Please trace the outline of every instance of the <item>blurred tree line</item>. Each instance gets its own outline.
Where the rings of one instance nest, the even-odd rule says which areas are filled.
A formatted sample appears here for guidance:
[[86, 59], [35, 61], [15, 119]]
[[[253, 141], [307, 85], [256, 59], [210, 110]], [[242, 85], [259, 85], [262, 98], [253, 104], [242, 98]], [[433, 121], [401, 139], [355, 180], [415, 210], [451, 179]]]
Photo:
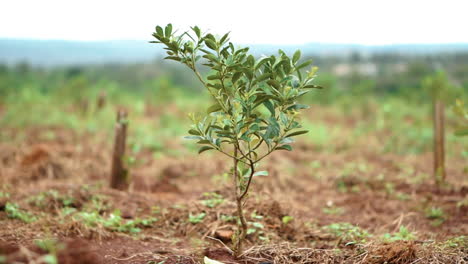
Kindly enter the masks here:
[[[0, 102], [29, 93], [39, 94], [45, 96], [55, 96], [61, 100], [67, 100], [78, 101], [97, 96], [101, 91], [105, 91], [110, 97], [133, 96], [157, 103], [169, 101], [181, 96], [193, 97], [202, 94], [202, 88], [188, 70], [170, 62], [157, 63], [88, 65], [48, 68], [35, 67], [25, 63], [9, 66], [0, 64]], [[448, 79], [459, 88], [454, 90], [454, 97], [461, 98], [468, 93], [468, 53], [445, 53], [426, 55], [412, 55], [396, 53], [381, 53], [367, 54], [352, 52], [346, 56], [326, 56], [308, 55], [305, 59], [312, 58], [315, 64], [320, 67], [317, 83], [326, 88], [324, 91], [310, 94], [306, 99], [311, 102], [325, 104], [334, 103], [338, 100], [353, 102], [357, 100], [364, 100], [369, 97], [376, 98], [398, 97], [416, 103], [430, 103], [430, 96], [424, 88], [422, 80], [436, 72], [445, 71]]]

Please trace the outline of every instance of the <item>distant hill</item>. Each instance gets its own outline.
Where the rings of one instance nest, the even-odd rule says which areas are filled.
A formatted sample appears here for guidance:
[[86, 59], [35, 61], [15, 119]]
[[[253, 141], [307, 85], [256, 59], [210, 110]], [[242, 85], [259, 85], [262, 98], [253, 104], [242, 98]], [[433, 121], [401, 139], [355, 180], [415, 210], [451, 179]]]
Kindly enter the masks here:
[[[162, 55], [162, 50], [161, 46], [151, 44], [146, 41], [126, 40], [90, 42], [55, 40], [2, 39], [0, 37], [0, 63], [13, 64], [20, 62], [27, 62], [34, 65], [47, 66], [86, 64], [121, 63], [133, 63], [153, 61], [158, 55]], [[329, 55], [345, 55], [353, 52], [368, 53], [375, 53], [388, 52], [410, 54], [428, 54], [444, 52], [468, 51], [468, 43], [464, 44], [407, 44], [376, 46], [371, 46], [351, 44], [331, 44], [309, 43], [311, 44], [285, 46], [269, 45], [253, 45], [251, 50], [256, 54], [270, 54], [275, 52], [280, 48], [287, 52], [292, 52], [297, 49], [301, 49], [304, 54]]]
[[4, 63], [11, 64], [21, 62], [27, 62], [34, 65], [50, 66], [59, 65], [86, 64], [96, 64], [117, 62], [118, 63], [144, 62], [154, 60], [158, 52], [158, 47], [145, 41], [113, 41], [91, 42], [52, 40], [30, 40], [8, 39], [0, 39], [0, 63]]

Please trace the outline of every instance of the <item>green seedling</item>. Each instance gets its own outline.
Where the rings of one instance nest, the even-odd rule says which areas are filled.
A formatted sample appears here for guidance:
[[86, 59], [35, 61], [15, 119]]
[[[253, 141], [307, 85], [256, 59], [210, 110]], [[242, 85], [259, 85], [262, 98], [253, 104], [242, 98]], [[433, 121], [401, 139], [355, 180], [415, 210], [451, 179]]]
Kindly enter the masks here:
[[365, 243], [367, 239], [372, 236], [366, 231], [360, 228], [349, 223], [335, 223], [322, 227], [326, 232], [330, 233], [341, 241], [346, 242], [347, 245], [355, 244], [360, 243]]
[[31, 214], [21, 209], [20, 209], [18, 205], [13, 203], [7, 202], [5, 206], [5, 211], [7, 214], [7, 215], [9, 218], [18, 219], [26, 223], [30, 223], [35, 221], [38, 219]]
[[444, 212], [443, 209], [435, 207], [430, 207], [432, 208], [427, 209], [425, 213], [426, 218], [427, 218], [433, 221], [431, 221], [431, 225], [435, 226], [439, 226], [445, 221], [446, 217]]
[[445, 248], [468, 248], [468, 236], [462, 235], [463, 236], [459, 236], [451, 238], [442, 243], [442, 247]]
[[29, 203], [40, 208], [44, 208], [52, 204], [56, 203], [60, 206], [64, 207], [68, 207], [72, 206], [74, 201], [73, 197], [72, 197], [65, 195], [61, 195], [58, 191], [54, 190], [50, 190], [48, 191], [42, 192], [35, 196], [30, 197], [28, 200]]
[[206, 213], [204, 212], [201, 213], [196, 215], [189, 214], [189, 222], [193, 224], [197, 224], [203, 221], [203, 220], [206, 216]]
[[210, 192], [212, 193], [205, 193], [202, 195], [208, 199], [205, 199], [200, 202], [205, 206], [210, 207], [208, 208], [213, 208], [223, 203], [224, 203], [224, 199], [220, 194], [214, 193]]
[[137, 233], [141, 232], [141, 227], [150, 227], [158, 219], [154, 218], [148, 218], [142, 219], [138, 218], [131, 220], [124, 220], [121, 218], [121, 214], [119, 210], [115, 210], [112, 214], [110, 214], [107, 218], [100, 215], [95, 211], [90, 213], [86, 212], [80, 212], [73, 215], [74, 220], [82, 222], [85, 225], [92, 228], [97, 228], [102, 227], [111, 231], [127, 233]]
[[221, 221], [226, 222], [234, 222], [236, 221], [236, 217], [228, 215], [226, 215], [222, 214], [220, 217]]
[[400, 226], [399, 231], [395, 233], [387, 233], [382, 236], [382, 239], [386, 242], [393, 242], [402, 240], [405, 241], [412, 240], [416, 239], [416, 235], [412, 232], [411, 232], [404, 226]]
[[285, 216], [283, 216], [282, 219], [282, 223], [286, 225], [295, 219], [294, 218], [294, 217], [287, 215]]
[[326, 206], [328, 207], [324, 207], [322, 210], [325, 214], [334, 215], [341, 215], [345, 213], [345, 209], [341, 207], [331, 206]]
[[[300, 61], [301, 51], [296, 51], [291, 57], [281, 50], [275, 55], [257, 58], [248, 53], [249, 48], [239, 48], [229, 41], [229, 33], [219, 37], [209, 33], [204, 33], [196, 26], [189, 31], [179, 34], [172, 31], [172, 25], [168, 24], [164, 29], [158, 25], [153, 35], [157, 40], [151, 42], [162, 44], [167, 52], [167, 59], [181, 63], [191, 69], [210, 95], [214, 104], [207, 109], [206, 114], [201, 116], [190, 114], [193, 124], [186, 138], [196, 140], [201, 146], [198, 153], [215, 150], [231, 158], [233, 164], [232, 169], [233, 187], [237, 205], [238, 229], [233, 251], [236, 256], [242, 254], [242, 244], [246, 237], [248, 228], [243, 209], [254, 176], [266, 176], [267, 172], [258, 170], [258, 163], [274, 151], [291, 151], [294, 137], [309, 132], [302, 129], [299, 117], [299, 111], [309, 106], [298, 103], [298, 99], [314, 88], [322, 88], [313, 84], [318, 67], [310, 67], [312, 61]], [[199, 68], [200, 63], [209, 68], [208, 77], [203, 77]], [[307, 68], [311, 70], [307, 72], [302, 71]]]

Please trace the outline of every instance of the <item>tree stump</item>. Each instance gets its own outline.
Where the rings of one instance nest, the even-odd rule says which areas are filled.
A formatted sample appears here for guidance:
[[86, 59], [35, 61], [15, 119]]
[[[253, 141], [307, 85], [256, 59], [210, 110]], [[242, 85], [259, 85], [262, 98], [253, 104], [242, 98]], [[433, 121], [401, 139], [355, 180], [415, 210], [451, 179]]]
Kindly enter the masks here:
[[434, 133], [434, 176], [436, 184], [439, 186], [443, 185], [445, 182], [446, 173], [445, 168], [445, 112], [445, 107], [443, 102], [439, 100], [434, 100], [434, 110], [433, 117], [434, 129], [433, 127]]
[[115, 189], [122, 190], [127, 190], [130, 184], [129, 173], [128, 169], [125, 167], [124, 156], [125, 158], [126, 139], [128, 122], [127, 117], [127, 112], [124, 110], [119, 110], [117, 114], [117, 120], [115, 128], [115, 137], [113, 153], [112, 162], [110, 187]]

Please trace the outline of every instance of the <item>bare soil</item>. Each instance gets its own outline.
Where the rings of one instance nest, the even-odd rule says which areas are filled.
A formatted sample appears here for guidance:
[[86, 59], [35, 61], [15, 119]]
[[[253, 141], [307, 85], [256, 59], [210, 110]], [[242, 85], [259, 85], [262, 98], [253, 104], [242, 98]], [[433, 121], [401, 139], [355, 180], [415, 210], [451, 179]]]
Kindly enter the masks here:
[[[219, 231], [235, 231], [235, 221], [228, 217], [235, 215], [235, 205], [231, 200], [230, 177], [223, 174], [228, 171], [229, 159], [210, 153], [199, 155], [177, 143], [171, 143], [171, 147], [180, 150], [178, 155], [155, 155], [144, 149], [136, 155], [137, 165], [131, 168], [132, 184], [128, 193], [108, 188], [111, 154], [111, 146], [105, 134], [78, 134], [62, 128], [38, 127], [21, 132], [21, 140], [15, 139], [16, 131], [6, 129], [1, 132], [12, 137], [11, 142], [0, 142], [0, 183], [2, 192], [9, 193], [10, 197], [0, 197], [0, 256], [4, 256], [7, 263], [34, 263], [48, 253], [36, 246], [34, 241], [49, 237], [57, 238], [63, 246], [56, 254], [60, 263], [202, 263], [203, 256], [229, 263], [435, 263], [466, 263], [468, 259], [468, 201], [468, 186], [465, 159], [454, 157], [448, 157], [447, 187], [436, 188], [431, 181], [432, 161], [431, 153], [416, 155], [383, 154], [374, 144], [362, 144], [327, 153], [310, 143], [298, 142], [294, 152], [277, 152], [263, 162], [261, 168], [270, 171], [269, 177], [257, 177], [246, 206], [247, 219], [255, 229], [248, 237], [245, 254], [239, 259], [233, 259], [223, 244], [230, 245], [229, 238], [219, 236]], [[130, 220], [154, 217], [158, 220], [136, 234], [116, 232], [101, 226], [91, 228], [84, 223], [61, 215], [65, 207], [79, 211], [88, 210], [98, 200], [100, 204], [98, 214], [107, 217], [116, 209], [120, 209], [122, 218]], [[344, 222], [350, 223], [372, 234], [365, 242], [349, 243], [325, 229], [327, 225]], [[36, 222], [26, 223], [9, 217], [5, 209], [6, 202], [11, 202], [37, 217]], [[384, 234], [398, 232], [403, 225], [417, 237], [411, 241], [384, 242], [381, 238]], [[430, 208], [440, 208], [443, 212], [443, 222], [439, 223], [427, 215]], [[461, 236], [465, 239], [463, 243], [449, 248], [442, 244], [448, 239]], [[211, 206], [207, 192], [219, 194], [223, 199], [222, 203]], [[188, 216], [206, 215], [200, 222], [191, 223]], [[41, 193], [55, 191], [59, 196], [47, 196], [38, 203]], [[52, 132], [54, 139], [44, 139], [43, 134]], [[290, 216], [291, 221], [285, 223], [284, 218]], [[71, 201], [65, 205], [67, 198]]]

